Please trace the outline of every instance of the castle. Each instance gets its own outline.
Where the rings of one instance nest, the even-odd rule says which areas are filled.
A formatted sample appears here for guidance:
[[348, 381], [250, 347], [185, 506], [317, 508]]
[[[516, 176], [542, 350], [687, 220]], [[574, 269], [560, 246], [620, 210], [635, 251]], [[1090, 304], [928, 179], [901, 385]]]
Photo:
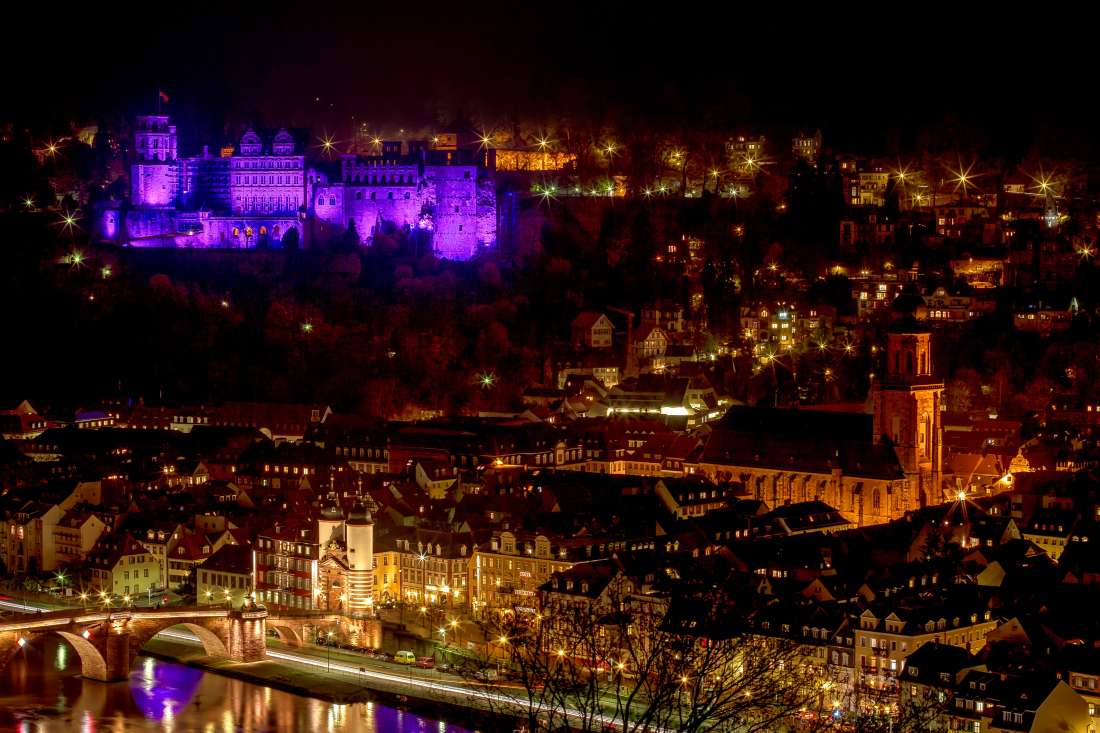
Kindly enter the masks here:
[[98, 240], [130, 246], [217, 248], [279, 247], [286, 241], [302, 247], [315, 246], [352, 230], [365, 245], [388, 227], [405, 230], [427, 243], [438, 256], [462, 261], [496, 245], [497, 231], [496, 191], [488, 159], [476, 147], [414, 141], [383, 141], [374, 155], [340, 155], [338, 161], [308, 160], [299, 141], [286, 129], [280, 129], [266, 140], [250, 127], [236, 145], [190, 157], [179, 156], [177, 131], [168, 115], [141, 115], [136, 121], [129, 201], [100, 204], [93, 214], [93, 232]]

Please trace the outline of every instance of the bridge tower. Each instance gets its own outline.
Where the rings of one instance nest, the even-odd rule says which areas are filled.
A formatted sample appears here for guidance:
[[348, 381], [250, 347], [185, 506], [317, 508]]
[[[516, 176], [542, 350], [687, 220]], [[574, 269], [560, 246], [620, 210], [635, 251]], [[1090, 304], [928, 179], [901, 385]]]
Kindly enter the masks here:
[[348, 600], [347, 607], [350, 612], [364, 612], [370, 610], [373, 604], [374, 566], [373, 543], [373, 521], [370, 511], [361, 499], [356, 504], [349, 515], [345, 525], [345, 536], [349, 569], [347, 586]]

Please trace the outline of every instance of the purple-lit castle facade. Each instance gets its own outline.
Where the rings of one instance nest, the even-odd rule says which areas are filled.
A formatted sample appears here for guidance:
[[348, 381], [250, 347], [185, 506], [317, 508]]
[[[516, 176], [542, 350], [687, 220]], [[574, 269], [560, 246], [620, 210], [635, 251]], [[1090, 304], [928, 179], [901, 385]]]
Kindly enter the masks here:
[[308, 161], [291, 133], [282, 128], [267, 141], [250, 128], [235, 147], [191, 157], [179, 157], [176, 129], [167, 115], [139, 116], [134, 133], [135, 159], [131, 167], [130, 202], [102, 205], [95, 211], [95, 232], [100, 239], [130, 246], [217, 248], [279, 247], [294, 229], [299, 247], [318, 245], [353, 228], [365, 245], [384, 227], [405, 228], [430, 244], [438, 256], [465, 260], [497, 244], [497, 214], [495, 185], [482, 155], [471, 149], [438, 150], [423, 142], [384, 141], [376, 155], [341, 155], [338, 162]]

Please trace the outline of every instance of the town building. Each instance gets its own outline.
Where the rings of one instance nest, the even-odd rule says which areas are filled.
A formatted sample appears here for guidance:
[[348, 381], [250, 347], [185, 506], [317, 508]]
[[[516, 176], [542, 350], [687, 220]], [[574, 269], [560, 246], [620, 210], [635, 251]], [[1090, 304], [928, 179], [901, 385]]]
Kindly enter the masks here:
[[253, 551], [251, 545], [239, 544], [226, 544], [210, 556], [197, 571], [195, 593], [196, 600], [201, 605], [227, 605], [237, 610], [250, 601], [254, 592]]
[[149, 596], [163, 587], [160, 575], [160, 562], [126, 532], [102, 536], [85, 564], [91, 591], [95, 593], [106, 593], [109, 597], [134, 598], [142, 594]]

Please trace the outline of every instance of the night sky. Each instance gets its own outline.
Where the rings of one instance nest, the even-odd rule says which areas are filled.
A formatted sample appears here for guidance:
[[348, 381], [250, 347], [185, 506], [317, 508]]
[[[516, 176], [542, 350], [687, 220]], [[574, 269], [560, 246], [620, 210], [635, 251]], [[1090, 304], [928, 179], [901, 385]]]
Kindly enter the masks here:
[[6, 68], [29, 70], [9, 76], [8, 105], [1, 118], [57, 127], [70, 118], [133, 114], [154, 105], [158, 87], [172, 95], [171, 113], [209, 138], [225, 125], [283, 124], [347, 130], [353, 117], [379, 127], [427, 125], [462, 114], [488, 126], [504, 126], [512, 119], [628, 122], [662, 127], [686, 121], [715, 128], [756, 127], [764, 131], [820, 127], [834, 146], [875, 153], [915, 147], [929, 127], [997, 154], [1022, 155], [1035, 144], [1052, 153], [1091, 154], [1087, 138], [1095, 66], [1086, 24], [1052, 14], [1040, 23], [1021, 18], [992, 19], [967, 11], [915, 7], [900, 17], [876, 7], [827, 16], [790, 7], [774, 12], [745, 11], [740, 3], [718, 11], [687, 2], [655, 6], [639, 3], [394, 4], [316, 2], [260, 5], [164, 3], [98, 5], [58, 11], [44, 46], [28, 49], [9, 42], [2, 51]]

